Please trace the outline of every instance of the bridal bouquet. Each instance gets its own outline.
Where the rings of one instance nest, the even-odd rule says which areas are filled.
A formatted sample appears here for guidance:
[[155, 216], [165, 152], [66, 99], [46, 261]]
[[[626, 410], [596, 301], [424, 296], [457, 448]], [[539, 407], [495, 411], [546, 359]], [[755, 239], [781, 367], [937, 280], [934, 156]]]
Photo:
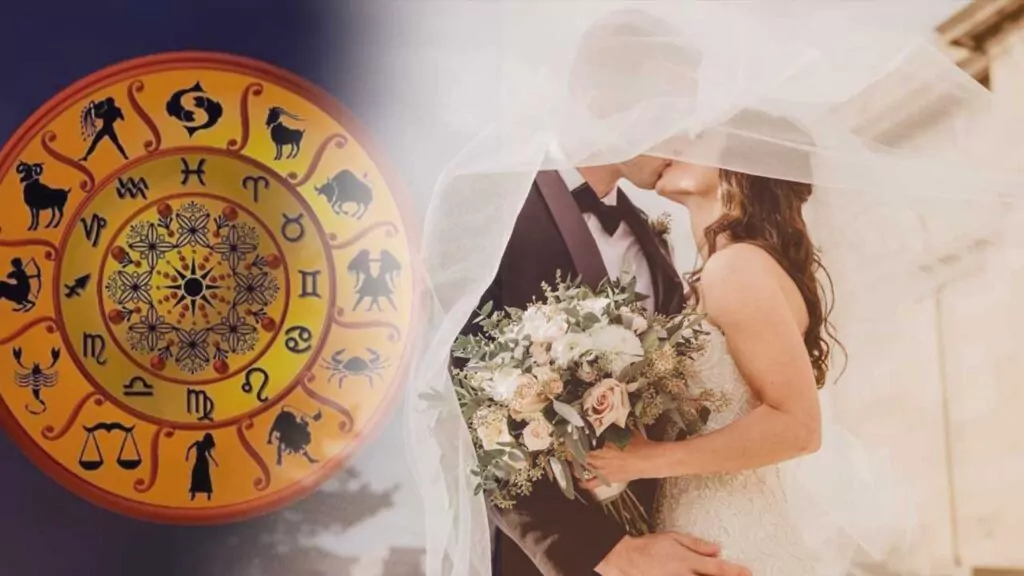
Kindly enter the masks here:
[[[695, 433], [711, 414], [709, 408], [686, 395], [688, 366], [694, 354], [702, 348], [706, 334], [697, 328], [700, 318], [689, 312], [670, 318], [645, 313], [634, 280], [604, 282], [596, 291], [559, 277], [555, 287], [544, 285], [545, 299], [534, 303], [525, 310], [511, 309], [496, 311], [487, 303], [475, 320], [482, 328], [481, 335], [459, 336], [452, 353], [465, 364], [453, 371], [456, 392], [477, 449], [478, 467], [471, 472], [478, 480], [477, 493], [486, 492], [497, 507], [512, 507], [517, 497], [528, 494], [535, 482], [545, 477], [557, 483], [567, 498], [576, 498], [573, 476], [589, 477], [584, 465], [588, 451], [607, 441], [624, 447], [631, 437], [666, 414], [688, 433]], [[642, 509], [625, 485], [603, 486], [592, 495], [633, 534], [647, 533], [647, 521]]]

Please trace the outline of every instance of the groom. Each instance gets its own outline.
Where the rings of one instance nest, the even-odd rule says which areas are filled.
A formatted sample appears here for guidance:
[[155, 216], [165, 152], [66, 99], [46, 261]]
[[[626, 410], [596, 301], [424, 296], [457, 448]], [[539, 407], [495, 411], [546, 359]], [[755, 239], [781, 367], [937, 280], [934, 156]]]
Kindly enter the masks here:
[[[585, 284], [595, 288], [605, 279], [628, 273], [637, 279], [637, 291], [646, 294], [648, 311], [668, 315], [680, 313], [684, 304], [684, 286], [671, 259], [669, 243], [655, 235], [645, 216], [617, 186], [623, 178], [642, 189], [652, 189], [669, 161], [643, 154], [625, 162], [538, 173], [517, 220], [495, 277], [480, 300], [499, 310], [507, 307], [526, 308], [530, 302], [543, 297], [542, 284], [554, 285], [559, 271], [562, 277], [580, 277]], [[605, 514], [601, 506], [567, 499], [554, 482], [541, 481], [510, 510], [492, 510], [492, 520], [500, 529], [494, 547], [494, 574], [502, 576], [584, 576], [597, 573], [603, 576], [675, 576], [679, 575], [726, 576], [749, 574], [747, 570], [718, 559], [718, 548], [691, 535], [660, 533], [638, 538], [629, 537], [618, 522]], [[632, 97], [673, 96], [692, 91], [692, 81], [677, 72], [699, 65], [699, 56], [686, 49], [676, 50], [673, 43], [643, 42], [647, 39], [678, 38], [678, 33], [644, 12], [617, 12], [592, 25], [584, 35], [570, 74], [568, 90], [583, 112], [599, 119], [631, 112]], [[621, 39], [637, 40], [654, 51], [642, 62], [618, 49]], [[650, 514], [656, 486], [650, 481], [633, 482], [631, 489]], [[466, 332], [477, 331], [480, 327], [469, 323]]]
[[[667, 242], [656, 236], [644, 215], [617, 186], [623, 177], [640, 188], [651, 189], [669, 162], [660, 158], [641, 156], [618, 164], [539, 173], [519, 215], [496, 276], [480, 301], [493, 303], [495, 309], [510, 307], [524, 308], [536, 297], [542, 297], [541, 283], [555, 284], [556, 274], [580, 276], [585, 284], [595, 287], [604, 279], [628, 272], [637, 277], [637, 291], [647, 294], [649, 311], [669, 315], [681, 312], [684, 302], [684, 286], [672, 262]], [[619, 523], [605, 514], [600, 506], [567, 499], [554, 482], [541, 481], [510, 510], [493, 510], [492, 519], [501, 530], [495, 542], [494, 574], [504, 576], [578, 576], [596, 573], [605, 576], [743, 575], [749, 572], [717, 558], [718, 548], [687, 534], [662, 533], [636, 538], [627, 536]], [[649, 481], [632, 483], [632, 491], [649, 512], [656, 486]]]

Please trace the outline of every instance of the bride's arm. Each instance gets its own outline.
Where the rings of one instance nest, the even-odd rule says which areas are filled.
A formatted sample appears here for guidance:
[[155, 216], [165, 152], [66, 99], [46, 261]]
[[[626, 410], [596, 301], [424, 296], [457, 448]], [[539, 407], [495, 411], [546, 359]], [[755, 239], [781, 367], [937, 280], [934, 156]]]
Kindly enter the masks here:
[[817, 451], [820, 444], [820, 407], [814, 375], [798, 322], [794, 317], [772, 267], [777, 266], [768, 254], [752, 246], [736, 245], [710, 259], [701, 277], [702, 300], [709, 319], [726, 333], [730, 353], [761, 405], [742, 418], [715, 432], [679, 442], [634, 442], [624, 451], [612, 448], [592, 453], [590, 464], [612, 482], [643, 478], [659, 478], [697, 474], [728, 473], [765, 466]]

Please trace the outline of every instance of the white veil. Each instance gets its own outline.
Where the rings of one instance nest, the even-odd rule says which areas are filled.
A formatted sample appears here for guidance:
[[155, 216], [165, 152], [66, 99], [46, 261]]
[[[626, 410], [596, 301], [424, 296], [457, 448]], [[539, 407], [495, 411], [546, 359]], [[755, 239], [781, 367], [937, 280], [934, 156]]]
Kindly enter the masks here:
[[[1019, 141], [1019, 120], [999, 110], [991, 95], [926, 39], [906, 32], [901, 8], [874, 3], [720, 3], [675, 1], [669, 2], [451, 2], [426, 4], [457, 21], [460, 14], [500, 20], [500, 50], [471, 59], [465, 75], [499, 79], [488, 93], [490, 117], [465, 120], [480, 127], [480, 137], [446, 168], [431, 201], [424, 234], [426, 341], [410, 390], [406, 423], [415, 472], [424, 497], [428, 522], [428, 575], [490, 575], [490, 532], [484, 498], [473, 494], [473, 450], [447, 375], [449, 348], [496, 271], [519, 210], [537, 170], [613, 163], [646, 153], [771, 177], [814, 183], [815, 189], [805, 214], [835, 286], [834, 324], [848, 353], [842, 378], [825, 389], [826, 426], [822, 452], [783, 466], [809, 539], [844, 539], [848, 554], [837, 554], [835, 574], [844, 574], [855, 553], [904, 574], [926, 572], [922, 559], [899, 553], [916, 537], [909, 495], [900, 488], [912, 480], [906, 459], [886, 456], [895, 437], [914, 429], [915, 413], [881, 416], [919, 389], [906, 382], [934, 383], [934, 368], [907, 360], [908, 343], [919, 338], [900, 320], [920, 313], [921, 303], [957, 262], [951, 255], [982, 249], [1011, 231], [1024, 180], [1011, 166], [998, 165], [990, 151]], [[472, 50], [480, 38], [469, 32], [444, 38], [445, 47]], [[481, 105], [454, 89], [445, 103], [454, 109], [479, 110]], [[905, 139], [902, 127], [927, 122], [927, 138]], [[1000, 266], [1016, 265], [1023, 251], [1010, 248], [1001, 256]]]

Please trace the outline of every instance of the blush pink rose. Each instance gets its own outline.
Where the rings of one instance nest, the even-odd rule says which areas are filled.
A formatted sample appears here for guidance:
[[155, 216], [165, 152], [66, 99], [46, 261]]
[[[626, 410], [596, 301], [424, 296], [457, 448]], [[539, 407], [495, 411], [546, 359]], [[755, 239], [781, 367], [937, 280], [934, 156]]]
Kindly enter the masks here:
[[602, 434], [612, 423], [625, 428], [631, 407], [626, 385], [614, 379], [609, 378], [603, 380], [585, 392], [582, 403], [585, 416], [594, 427], [597, 434]]

